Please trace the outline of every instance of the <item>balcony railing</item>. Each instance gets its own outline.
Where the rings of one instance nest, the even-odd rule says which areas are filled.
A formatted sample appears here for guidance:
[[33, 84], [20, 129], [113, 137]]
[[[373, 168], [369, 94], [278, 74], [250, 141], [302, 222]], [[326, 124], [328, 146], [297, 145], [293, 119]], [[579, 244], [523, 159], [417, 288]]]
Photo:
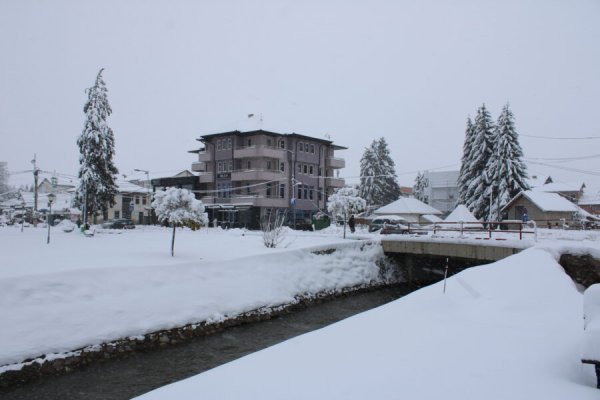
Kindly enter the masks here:
[[206, 166], [207, 166], [206, 162], [198, 162], [198, 161], [192, 163], [192, 171], [195, 172], [202, 172], [206, 171]]
[[251, 169], [249, 170], [237, 170], [232, 172], [231, 177], [231, 181], [264, 181], [283, 180], [287, 177], [286, 173], [276, 170], [269, 170]]
[[326, 180], [326, 185], [330, 187], [339, 188], [341, 188], [345, 186], [345, 181], [343, 178], [339, 178], [329, 177]]
[[338, 169], [345, 168], [345, 160], [341, 158], [329, 157], [326, 160], [326, 166], [329, 168]]
[[199, 175], [199, 182], [202, 183], [210, 183], [214, 181], [214, 174], [211, 172], [201, 172]]
[[204, 151], [198, 153], [198, 162], [206, 162], [213, 161], [213, 157], [212, 153]]
[[262, 145], [255, 145], [257, 146], [240, 147], [235, 149], [234, 154], [234, 159], [247, 158], [272, 158], [279, 159], [286, 158], [288, 151], [277, 147]]

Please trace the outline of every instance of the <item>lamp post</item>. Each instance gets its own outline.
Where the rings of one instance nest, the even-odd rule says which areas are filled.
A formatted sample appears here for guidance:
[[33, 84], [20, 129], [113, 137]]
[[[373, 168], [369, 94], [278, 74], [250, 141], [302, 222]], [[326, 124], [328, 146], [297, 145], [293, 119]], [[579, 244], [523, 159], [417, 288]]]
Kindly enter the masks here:
[[22, 199], [21, 206], [22, 213], [21, 216], [22, 223], [21, 224], [21, 232], [23, 232], [25, 216], [25, 212], [26, 208], [25, 209], [26, 204], [24, 199]]
[[[138, 169], [134, 169], [134, 171], [139, 172], [145, 173], [146, 174], [147, 182], [145, 186], [146, 186], [147, 192], [146, 204], [147, 208], [150, 204], [150, 190], [148, 186], [150, 183], [149, 175], [149, 171], [148, 170]], [[149, 217], [148, 220], [150, 219]]]
[[51, 243], [50, 242], [50, 230], [51, 222], [50, 222], [52, 211], [52, 204], [56, 198], [56, 197], [53, 193], [49, 193], [51, 194], [48, 194], [48, 202], [49, 212], [47, 218], [48, 231], [47, 240], [47, 244]]

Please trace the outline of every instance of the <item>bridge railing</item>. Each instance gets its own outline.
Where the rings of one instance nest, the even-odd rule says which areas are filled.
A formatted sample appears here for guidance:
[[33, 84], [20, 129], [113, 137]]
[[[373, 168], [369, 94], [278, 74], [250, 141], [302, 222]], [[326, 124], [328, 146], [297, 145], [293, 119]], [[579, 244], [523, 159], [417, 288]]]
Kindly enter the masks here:
[[519, 240], [523, 240], [523, 235], [532, 234], [537, 242], [537, 226], [535, 221], [524, 222], [519, 220], [506, 220], [502, 221], [464, 222], [437, 222], [425, 225], [426, 224], [407, 223], [407, 233], [411, 234], [422, 234], [430, 232], [434, 234], [441, 232], [458, 232], [462, 236], [466, 233], [485, 233], [489, 239], [492, 239], [493, 235], [500, 236], [498, 235], [514, 233], [519, 235]]

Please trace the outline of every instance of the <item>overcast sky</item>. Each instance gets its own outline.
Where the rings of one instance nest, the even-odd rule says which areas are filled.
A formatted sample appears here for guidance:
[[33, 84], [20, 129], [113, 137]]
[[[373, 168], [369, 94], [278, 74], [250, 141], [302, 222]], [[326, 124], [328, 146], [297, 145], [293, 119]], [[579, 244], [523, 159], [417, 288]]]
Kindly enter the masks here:
[[[130, 178], [145, 177], [133, 169], [149, 169], [151, 177], [166, 176], [190, 168], [195, 156], [186, 152], [199, 147], [198, 136], [238, 128], [248, 113], [263, 114], [264, 128], [285, 133], [293, 132], [324, 138], [328, 134], [334, 142], [350, 149], [339, 153], [348, 166], [340, 174], [355, 183], [363, 150], [377, 137], [386, 136], [401, 185], [412, 185], [416, 170], [459, 169], [466, 118], [485, 102], [495, 119], [507, 101], [511, 105], [526, 158], [555, 166], [529, 165], [530, 174], [551, 175], [561, 181], [600, 182], [600, 157], [600, 140], [555, 140], [523, 136], [566, 137], [600, 137], [600, 0], [403, 1], [399, 0], [329, 1], [162, 1], [60, 1], [0, 0], [0, 161], [7, 161], [11, 172], [28, 171], [35, 152], [40, 169], [75, 176], [79, 168], [76, 140], [83, 128], [85, 89], [93, 85], [98, 70], [103, 67], [113, 113], [108, 122], [115, 134], [117, 168]], [[13, 175], [10, 183], [32, 182], [31, 172]], [[544, 159], [585, 157], [578, 161], [560, 162]], [[596, 173], [575, 173], [564, 168]]]

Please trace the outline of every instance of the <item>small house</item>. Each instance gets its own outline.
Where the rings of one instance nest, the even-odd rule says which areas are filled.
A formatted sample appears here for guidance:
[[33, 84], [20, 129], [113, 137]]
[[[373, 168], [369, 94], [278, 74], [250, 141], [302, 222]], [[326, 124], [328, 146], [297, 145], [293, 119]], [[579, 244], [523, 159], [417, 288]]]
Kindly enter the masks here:
[[411, 223], [430, 223], [430, 217], [424, 218], [425, 215], [440, 215], [442, 212], [414, 198], [408, 198], [402, 197], [397, 200], [385, 206], [381, 207], [374, 211], [374, 217], [385, 215], [394, 215], [399, 216]]

